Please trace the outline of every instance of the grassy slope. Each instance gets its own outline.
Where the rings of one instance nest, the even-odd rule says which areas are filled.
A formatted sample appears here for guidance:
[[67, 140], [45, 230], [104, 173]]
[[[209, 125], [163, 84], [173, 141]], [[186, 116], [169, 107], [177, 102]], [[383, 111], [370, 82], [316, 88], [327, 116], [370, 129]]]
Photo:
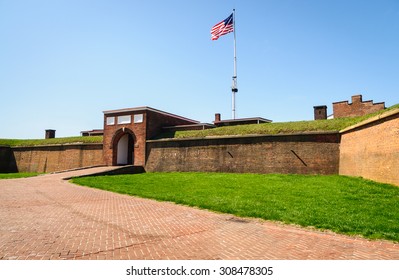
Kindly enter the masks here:
[[361, 235], [370, 238], [380, 238], [399, 241], [399, 188], [390, 185], [377, 183], [363, 179], [338, 176], [325, 176], [238, 174], [208, 173], [148, 173], [134, 175], [91, 177], [72, 179], [75, 183], [126, 194], [166, 201], [172, 201], [178, 203], [246, 217], [253, 217], [331, 230], [340, 233]]
[[275, 123], [255, 124], [251, 125], [229, 126], [205, 130], [189, 131], [178, 131], [174, 133], [169, 133], [161, 135], [157, 138], [186, 138], [199, 137], [216, 136], [239, 135], [262, 134], [276, 134], [309, 132], [332, 131], [339, 131], [345, 128], [356, 124], [367, 119], [393, 109], [399, 108], [399, 104], [398, 104], [379, 112], [360, 117], [338, 118], [329, 120], [307, 121], [302, 121]]
[[13, 146], [26, 146], [49, 145], [62, 144], [85, 143], [102, 143], [103, 137], [101, 136], [90, 136], [84, 137], [79, 136], [75, 137], [54, 138], [50, 139], [30, 139], [26, 140], [18, 139], [0, 139], [0, 145]]

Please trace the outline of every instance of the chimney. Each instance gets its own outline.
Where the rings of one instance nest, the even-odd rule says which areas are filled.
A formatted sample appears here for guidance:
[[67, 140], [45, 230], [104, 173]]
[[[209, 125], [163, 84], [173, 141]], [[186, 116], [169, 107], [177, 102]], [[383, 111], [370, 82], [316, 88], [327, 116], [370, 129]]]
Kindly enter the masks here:
[[327, 106], [323, 105], [324, 106], [314, 106], [314, 120], [318, 120], [327, 119]]
[[47, 129], [46, 131], [45, 129], [45, 139], [55, 138], [55, 134], [56, 130], [51, 129]]
[[362, 95], [356, 95], [352, 96], [352, 103], [361, 103], [362, 101]]
[[214, 123], [222, 121], [221, 120], [221, 114], [220, 113], [216, 113], [215, 116], [215, 118]]

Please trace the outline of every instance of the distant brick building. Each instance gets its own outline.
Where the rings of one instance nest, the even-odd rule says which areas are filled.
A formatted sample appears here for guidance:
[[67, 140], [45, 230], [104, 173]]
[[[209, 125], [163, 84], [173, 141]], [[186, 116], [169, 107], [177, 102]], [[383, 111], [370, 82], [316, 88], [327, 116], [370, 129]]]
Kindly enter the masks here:
[[362, 95], [353, 95], [352, 98], [352, 104], [347, 101], [333, 102], [333, 114], [328, 116], [327, 111], [327, 106], [324, 105], [320, 106], [314, 106], [314, 119], [317, 120], [329, 119], [333, 118], [352, 117], [361, 116], [376, 112], [385, 109], [385, 102], [373, 103], [373, 100], [365, 101], [362, 100]]
[[271, 120], [259, 117], [246, 118], [232, 119], [223, 120], [221, 119], [221, 115], [220, 113], [216, 113], [214, 122], [213, 122], [216, 127], [227, 126], [243, 125], [250, 124], [254, 124], [269, 123], [273, 121]]
[[327, 106], [323, 105], [321, 106], [314, 106], [314, 119], [316, 120], [320, 120], [327, 119]]
[[50, 129], [46, 129], [45, 132], [45, 139], [48, 139], [55, 138], [55, 134], [56, 130]]
[[187, 125], [191, 126], [196, 125], [200, 125], [198, 121], [193, 120], [149, 107], [138, 107], [116, 110], [104, 111], [103, 152], [105, 165], [118, 165], [131, 164], [144, 166], [146, 159], [146, 141], [160, 134], [164, 127], [183, 126]]
[[379, 111], [385, 109], [385, 102], [375, 103], [374, 104], [372, 100], [368, 101], [362, 101], [362, 95], [353, 95], [352, 98], [352, 104], [347, 101], [335, 102], [333, 104], [333, 112], [334, 118], [348, 117], [352, 117], [361, 116]]
[[102, 136], [104, 131], [102, 130], [104, 129], [92, 129], [94, 130], [85, 131], [81, 131], [81, 136]]

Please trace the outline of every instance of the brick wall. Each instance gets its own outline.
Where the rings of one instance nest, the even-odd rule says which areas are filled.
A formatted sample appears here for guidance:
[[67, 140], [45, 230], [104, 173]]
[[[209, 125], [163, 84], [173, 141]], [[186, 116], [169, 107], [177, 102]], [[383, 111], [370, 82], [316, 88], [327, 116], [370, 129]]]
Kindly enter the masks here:
[[334, 118], [349, 117], [361, 116], [379, 111], [385, 109], [385, 102], [377, 103], [373, 103], [373, 100], [367, 101], [362, 101], [362, 95], [356, 95], [352, 97], [352, 104], [347, 101], [337, 102], [333, 103], [333, 112]]
[[338, 133], [320, 133], [318, 134], [280, 135], [271, 136], [233, 137], [206, 139], [159, 140], [147, 141], [147, 148], [148, 160], [146, 166], [146, 170], [151, 172], [188, 171], [233, 172], [274, 173], [321, 174], [338, 174], [339, 164], [339, 141], [340, 137]]
[[342, 131], [339, 174], [343, 175], [358, 176], [377, 181], [399, 185], [399, 108], [380, 116], [376, 117], [354, 127]]
[[40, 146], [26, 147], [13, 147], [12, 149], [18, 172], [51, 172], [98, 165], [103, 165], [103, 148], [102, 144], [67, 144], [63, 145]]

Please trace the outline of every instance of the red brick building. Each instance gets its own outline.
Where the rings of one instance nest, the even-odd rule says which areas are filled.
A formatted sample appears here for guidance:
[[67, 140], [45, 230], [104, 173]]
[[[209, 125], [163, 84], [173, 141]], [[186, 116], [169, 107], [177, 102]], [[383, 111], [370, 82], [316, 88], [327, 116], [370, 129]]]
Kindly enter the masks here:
[[327, 106], [323, 105], [321, 106], [314, 106], [314, 120], [321, 120], [326, 119], [328, 118], [327, 113]]
[[362, 95], [353, 95], [352, 98], [352, 104], [347, 101], [333, 102], [333, 114], [329, 116], [327, 114], [327, 106], [324, 105], [320, 106], [314, 106], [314, 120], [320, 120], [333, 118], [352, 117], [363, 116], [368, 114], [377, 112], [385, 109], [385, 102], [374, 103], [372, 100], [366, 101], [362, 101]]
[[362, 95], [353, 95], [352, 98], [352, 104], [347, 101], [335, 102], [333, 104], [333, 112], [334, 118], [349, 117], [361, 116], [379, 111], [385, 109], [385, 102], [375, 103], [371, 100], [367, 101], [362, 101]]
[[151, 139], [162, 132], [164, 127], [168, 127], [190, 125], [199, 125], [198, 121], [193, 120], [149, 107], [138, 107], [125, 109], [104, 111], [104, 125], [103, 152], [105, 165], [119, 165], [130, 164], [144, 166], [146, 161], [146, 141]]

